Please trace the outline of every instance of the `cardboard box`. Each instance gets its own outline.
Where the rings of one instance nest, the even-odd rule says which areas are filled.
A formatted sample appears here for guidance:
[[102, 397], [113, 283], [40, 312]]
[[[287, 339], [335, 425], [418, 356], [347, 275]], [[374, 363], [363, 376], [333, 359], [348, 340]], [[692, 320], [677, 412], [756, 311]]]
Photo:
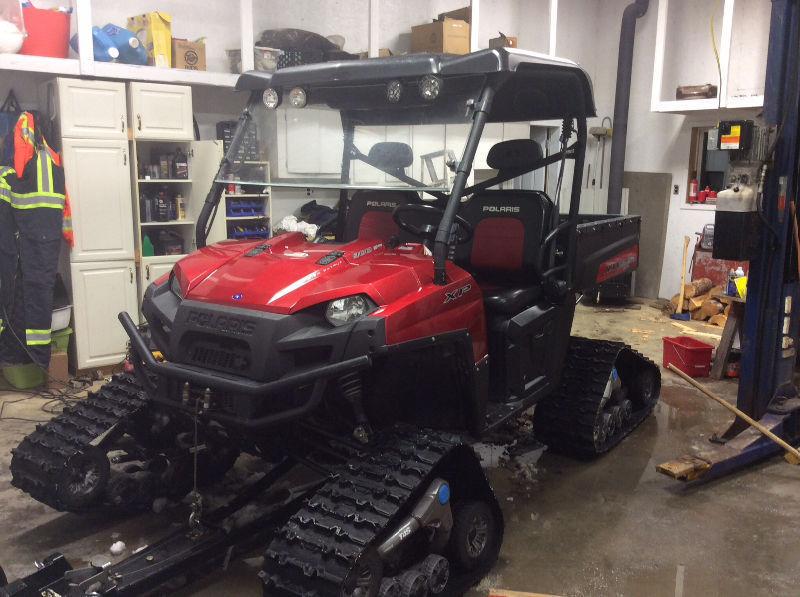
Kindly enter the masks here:
[[53, 351], [51, 355], [48, 371], [49, 385], [50, 389], [59, 388], [64, 388], [66, 383], [69, 379], [69, 364], [67, 352], [60, 352]]
[[517, 48], [517, 37], [513, 36], [506, 36], [501, 33], [500, 37], [489, 39], [489, 48], [503, 48], [501, 47]]
[[170, 68], [172, 64], [172, 42], [171, 31], [172, 15], [160, 11], [142, 14], [128, 18], [127, 28], [135, 34], [147, 51], [149, 65], [166, 68]]
[[443, 20], [412, 27], [411, 46], [411, 53], [423, 52], [457, 54], [468, 54], [470, 50], [470, 25], [466, 21], [446, 18]]
[[172, 67], [178, 69], [206, 71], [206, 51], [204, 42], [194, 42], [183, 39], [172, 38]]
[[471, 7], [467, 6], [462, 8], [449, 11], [438, 14], [437, 20], [442, 21], [446, 18], [461, 20], [471, 24]]

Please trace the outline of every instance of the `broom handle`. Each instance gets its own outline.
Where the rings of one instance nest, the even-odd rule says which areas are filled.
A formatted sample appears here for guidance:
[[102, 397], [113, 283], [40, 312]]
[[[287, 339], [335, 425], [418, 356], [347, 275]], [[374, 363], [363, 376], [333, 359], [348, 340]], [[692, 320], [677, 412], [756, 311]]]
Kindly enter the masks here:
[[684, 236], [684, 242], [682, 259], [681, 282], [681, 286], [679, 294], [679, 299], [676, 311], [680, 315], [683, 311], [683, 306], [685, 294], [686, 263], [687, 259], [688, 247], [690, 239], [689, 236]]

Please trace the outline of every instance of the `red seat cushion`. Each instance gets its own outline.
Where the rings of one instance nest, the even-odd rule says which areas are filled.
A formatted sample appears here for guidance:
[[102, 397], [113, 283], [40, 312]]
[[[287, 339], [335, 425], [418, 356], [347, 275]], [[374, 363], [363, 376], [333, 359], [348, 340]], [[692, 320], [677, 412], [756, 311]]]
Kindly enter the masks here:
[[477, 270], [488, 270], [519, 271], [523, 268], [525, 229], [522, 221], [516, 218], [496, 217], [481, 220], [475, 227], [470, 258], [471, 266]]
[[358, 230], [358, 239], [372, 239], [385, 240], [399, 233], [399, 229], [393, 220], [391, 212], [369, 211], [362, 216]]

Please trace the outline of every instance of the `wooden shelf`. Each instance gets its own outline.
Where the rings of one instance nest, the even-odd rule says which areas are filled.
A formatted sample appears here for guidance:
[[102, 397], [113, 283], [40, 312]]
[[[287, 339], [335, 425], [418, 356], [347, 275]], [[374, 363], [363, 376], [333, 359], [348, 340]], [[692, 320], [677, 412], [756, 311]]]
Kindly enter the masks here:
[[670, 100], [658, 102], [652, 106], [652, 111], [656, 112], [665, 113], [687, 114], [708, 111], [715, 111], [721, 109], [719, 103], [719, 98], [703, 98], [705, 99], [682, 100]]
[[267, 193], [243, 193], [233, 194], [225, 193], [225, 197], [234, 198], [250, 198], [267, 197], [270, 195]]
[[80, 74], [80, 62], [76, 59], [66, 59], [16, 54], [0, 54], [0, 70], [13, 70], [29, 72], [52, 73], [50, 74], [76, 76]]
[[201, 85], [234, 88], [239, 75], [235, 74], [203, 71], [196, 71], [179, 69], [112, 63], [94, 62], [94, 76], [116, 79], [196, 85]]
[[264, 219], [269, 217], [265, 213], [260, 215], [250, 216], [238, 216], [226, 217], [226, 221], [250, 220]]
[[142, 222], [140, 223], [142, 227], [155, 226], [171, 226], [192, 225], [196, 224], [194, 220], [170, 220], [172, 221], [161, 222], [163, 221]]
[[172, 183], [176, 184], [191, 183], [191, 179], [141, 179], [137, 179], [137, 183]]

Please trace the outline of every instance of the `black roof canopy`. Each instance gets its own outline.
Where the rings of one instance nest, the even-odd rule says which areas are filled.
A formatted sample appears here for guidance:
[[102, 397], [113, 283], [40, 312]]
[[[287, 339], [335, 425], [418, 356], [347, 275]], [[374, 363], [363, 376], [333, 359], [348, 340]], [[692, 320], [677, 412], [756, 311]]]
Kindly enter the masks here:
[[461, 56], [436, 54], [420, 54], [363, 60], [320, 63], [283, 69], [273, 73], [253, 71], [241, 75], [235, 87], [239, 90], [260, 90], [274, 87], [285, 94], [294, 87], [302, 87], [308, 92], [309, 104], [325, 105], [344, 111], [356, 120], [365, 124], [379, 123], [412, 124], [423, 122], [446, 122], [463, 120], [463, 114], [452, 114], [453, 102], [437, 101], [425, 102], [415, 93], [404, 93], [401, 102], [392, 104], [387, 101], [385, 90], [388, 81], [399, 80], [406, 86], [415, 85], [424, 75], [436, 75], [442, 79], [442, 95], [454, 99], [475, 97], [484, 84], [492, 85], [496, 91], [489, 122], [529, 121], [594, 116], [595, 112], [591, 81], [583, 69], [572, 61], [519, 50], [500, 48], [480, 51]]

